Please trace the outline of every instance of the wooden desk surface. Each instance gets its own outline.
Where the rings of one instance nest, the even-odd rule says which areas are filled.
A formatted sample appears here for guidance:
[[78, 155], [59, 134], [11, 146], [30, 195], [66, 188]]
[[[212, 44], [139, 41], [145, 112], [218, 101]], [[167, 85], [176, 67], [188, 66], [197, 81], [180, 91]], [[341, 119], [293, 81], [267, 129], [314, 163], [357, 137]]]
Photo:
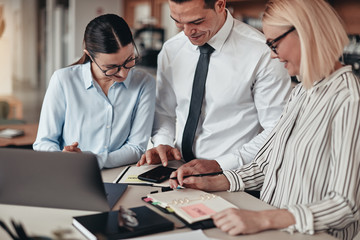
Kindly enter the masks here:
[[23, 136], [15, 137], [10, 139], [4, 138], [0, 138], [0, 147], [4, 147], [12, 145], [17, 146], [25, 146], [32, 145], [35, 141], [37, 133], [38, 127], [38, 123], [34, 123], [32, 124], [20, 124], [4, 125], [0, 125], [0, 129], [12, 128], [13, 129], [20, 129], [24, 131], [24, 135]]
[[[64, 233], [63, 239], [86, 239], [82, 234], [71, 225], [73, 216], [92, 214], [96, 212], [35, 207], [20, 206], [0, 204], [0, 218], [10, 226], [10, 220], [13, 219], [18, 222], [19, 221], [24, 225], [27, 232], [30, 236], [41, 235], [56, 238], [55, 234]], [[230, 236], [216, 228], [204, 230], [205, 235], [213, 239], [230, 239], [253, 240], [257, 239], [298, 240], [327, 240], [336, 239], [326, 234], [306, 235], [298, 233], [292, 235], [288, 233], [274, 230], [251, 235]], [[115, 206], [116, 209], [121, 205], [130, 208], [145, 205], [153, 209], [164, 216], [169, 217], [169, 215], [161, 212], [150, 205], [143, 202], [140, 198], [152, 191], [160, 189], [156, 187], [129, 185], [126, 191]], [[246, 193], [242, 192], [230, 193], [225, 191], [216, 193], [241, 208], [255, 210], [273, 209], [273, 207], [257, 199]], [[112, 182], [117, 176], [121, 172], [122, 168], [117, 168], [102, 171], [103, 178], [105, 182]], [[0, 229], [0, 239], [4, 240], [11, 239], [4, 230]], [[158, 234], [166, 234], [189, 231], [189, 227], [168, 232]], [[170, 219], [174, 221], [175, 225], [182, 224], [180, 221], [170, 216]]]

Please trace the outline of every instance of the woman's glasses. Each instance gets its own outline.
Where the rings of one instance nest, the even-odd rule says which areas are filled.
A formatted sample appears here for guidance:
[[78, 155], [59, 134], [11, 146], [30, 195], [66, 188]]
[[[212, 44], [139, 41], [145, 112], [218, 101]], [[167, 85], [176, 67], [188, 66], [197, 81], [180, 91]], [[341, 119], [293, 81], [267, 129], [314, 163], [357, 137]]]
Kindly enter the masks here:
[[295, 30], [295, 27], [293, 27], [291, 28], [286, 32], [278, 37], [271, 41], [266, 41], [266, 43], [270, 48], [276, 55], [278, 54], [277, 51], [277, 44], [275, 47], [274, 44], [285, 37], [290, 33]]
[[128, 70], [134, 67], [138, 62], [140, 58], [139, 59], [139, 54], [137, 49], [135, 45], [134, 46], [136, 52], [135, 57], [130, 58], [126, 60], [123, 64], [119, 65], [115, 65], [112, 67], [105, 70], [103, 70], [100, 66], [95, 60], [95, 59], [92, 55], [89, 55], [90, 58], [98, 67], [104, 74], [105, 76], [110, 77], [115, 75], [119, 73], [121, 70], [123, 68], [127, 70]]
[[122, 68], [129, 70], [130, 69], [134, 67], [135, 67], [136, 63], [138, 59], [138, 57], [134, 57], [136, 58], [131, 58], [127, 60], [121, 65], [117, 65], [113, 67], [109, 68], [105, 70], [102, 69], [95, 60], [93, 57], [92, 60], [104, 74], [104, 75], [109, 77], [112, 76], [116, 75], [117, 73], [121, 71]]

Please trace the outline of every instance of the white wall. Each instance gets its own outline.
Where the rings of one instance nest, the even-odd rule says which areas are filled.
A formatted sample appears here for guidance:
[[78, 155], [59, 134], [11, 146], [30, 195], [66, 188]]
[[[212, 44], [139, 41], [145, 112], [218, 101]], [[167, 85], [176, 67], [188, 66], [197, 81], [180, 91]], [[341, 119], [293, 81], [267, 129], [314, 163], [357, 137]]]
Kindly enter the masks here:
[[109, 13], [114, 13], [119, 15], [123, 15], [122, 0], [69, 0], [69, 40], [68, 57], [67, 61], [69, 65], [70, 64], [77, 60], [82, 56], [83, 52], [83, 45], [82, 47], [83, 37], [86, 25], [94, 18], [102, 14]]
[[15, 79], [22, 84], [28, 83], [29, 85], [34, 87], [37, 86], [38, 81], [37, 64], [37, 7], [37, 0], [21, 0], [21, 12], [19, 17], [21, 25], [21, 41], [19, 45], [22, 46], [22, 51], [16, 56], [16, 60], [21, 63], [22, 67], [20, 71], [14, 71]]
[[12, 81], [11, 77], [12, 73], [12, 50], [11, 52], [12, 46], [12, 33], [11, 29], [12, 29], [13, 22], [11, 18], [12, 14], [11, 13], [11, 4], [6, 1], [0, 1], [0, 3], [3, 7], [3, 16], [5, 20], [5, 29], [3, 34], [0, 40], [0, 84], [0, 95], [12, 95]]
[[37, 81], [37, 71], [36, 64], [37, 56], [36, 43], [37, 39], [36, 16], [36, 0], [2, 0], [0, 3], [4, 6], [5, 30], [0, 40], [0, 95], [12, 95], [14, 80], [22, 84], [29, 84], [36, 87]]
[[65, 9], [62, 7], [56, 6], [56, 0], [47, 0], [47, 17], [46, 21], [48, 34], [46, 41], [47, 48], [46, 59], [45, 81], [47, 86], [53, 72], [58, 69], [69, 65], [78, 60], [83, 55], [83, 37], [86, 25], [94, 18], [105, 13], [113, 13], [122, 15], [123, 11], [122, 6], [122, 0], [69, 0], [69, 9]]
[[[36, 81], [36, 48], [32, 46], [36, 43], [36, 27], [29, 24], [29, 19], [32, 19], [36, 11], [35, 6], [36, 8], [35, 0], [2, 0], [0, 3], [4, 6], [5, 30], [0, 40], [0, 95], [13, 95], [13, 82], [16, 80], [22, 83], [28, 83], [33, 84], [33, 80]], [[22, 15], [23, 9], [27, 10]]]
[[178, 33], [179, 31], [179, 29], [177, 28], [173, 19], [171, 19], [170, 14], [169, 4], [166, 2], [162, 4], [161, 10], [162, 26], [165, 30], [165, 41], [167, 40]]
[[[0, 0], [0, 4], [4, 5], [5, 30], [0, 40], [0, 95], [13, 95], [13, 86], [15, 81], [21, 84], [27, 84], [34, 87], [38, 87], [39, 79], [43, 81], [48, 82], [53, 72], [58, 69], [72, 63], [82, 55], [82, 48], [83, 34], [86, 26], [89, 21], [99, 15], [106, 13], [112, 13], [123, 15], [123, 11], [122, 6], [123, 0], [69, 0], [69, 10], [56, 6], [56, 0], [47, 0], [46, 19], [46, 53], [42, 52], [38, 52], [37, 14], [43, 14], [37, 11], [37, 0]], [[38, 56], [46, 54], [44, 66], [40, 66], [41, 72], [38, 77]]]

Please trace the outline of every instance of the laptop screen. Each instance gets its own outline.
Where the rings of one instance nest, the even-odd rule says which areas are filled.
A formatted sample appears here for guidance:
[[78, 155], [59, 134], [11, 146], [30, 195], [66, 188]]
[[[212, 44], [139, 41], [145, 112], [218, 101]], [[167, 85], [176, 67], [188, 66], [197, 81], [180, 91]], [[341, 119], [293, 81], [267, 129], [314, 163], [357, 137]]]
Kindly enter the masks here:
[[110, 209], [106, 196], [105, 190], [97, 160], [95, 155], [83, 153], [41, 152], [19, 149], [5, 149], [0, 149], [0, 203], [20, 205], [25, 205], [45, 207], [66, 208], [71, 209], [86, 210], [109, 211]]

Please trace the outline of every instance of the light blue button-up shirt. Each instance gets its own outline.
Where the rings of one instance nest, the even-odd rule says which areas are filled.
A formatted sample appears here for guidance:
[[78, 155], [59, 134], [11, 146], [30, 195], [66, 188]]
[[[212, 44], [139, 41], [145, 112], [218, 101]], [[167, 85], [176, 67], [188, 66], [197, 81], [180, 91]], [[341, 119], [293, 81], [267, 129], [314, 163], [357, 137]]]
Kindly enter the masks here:
[[155, 103], [155, 81], [152, 76], [135, 68], [130, 70], [126, 80], [120, 83], [115, 82], [110, 88], [107, 97], [91, 75], [90, 62], [65, 68], [56, 71], [51, 78], [44, 100], [41, 113], [37, 137], [33, 146], [34, 150], [43, 151], [62, 151], [63, 147], [78, 141], [81, 151], [89, 151], [97, 155], [99, 167], [115, 167], [137, 162], [146, 149], [153, 122]]

